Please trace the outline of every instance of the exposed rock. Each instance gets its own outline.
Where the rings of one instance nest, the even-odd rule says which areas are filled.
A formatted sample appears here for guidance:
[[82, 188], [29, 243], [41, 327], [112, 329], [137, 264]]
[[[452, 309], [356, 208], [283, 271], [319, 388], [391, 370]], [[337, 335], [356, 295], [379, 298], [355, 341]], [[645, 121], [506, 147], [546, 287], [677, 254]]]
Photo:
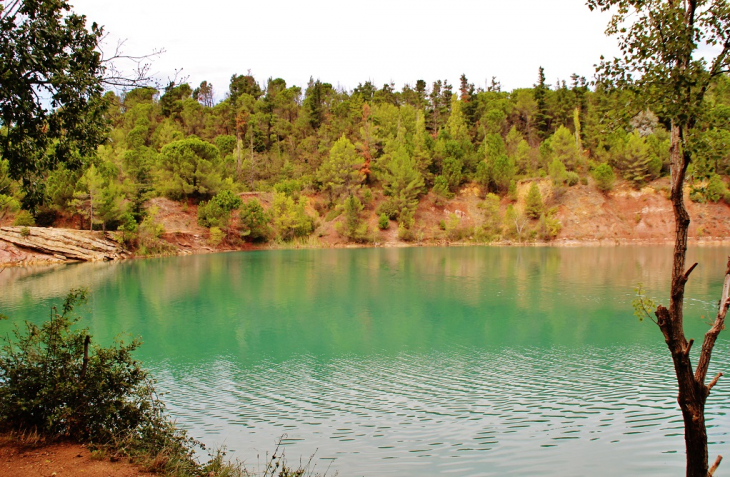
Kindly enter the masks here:
[[19, 248], [30, 249], [48, 255], [49, 261], [64, 261], [68, 260], [91, 261], [116, 260], [124, 258], [127, 254], [120, 245], [106, 234], [100, 232], [36, 227], [14, 227], [6, 226], [0, 228], [0, 241], [7, 242]]

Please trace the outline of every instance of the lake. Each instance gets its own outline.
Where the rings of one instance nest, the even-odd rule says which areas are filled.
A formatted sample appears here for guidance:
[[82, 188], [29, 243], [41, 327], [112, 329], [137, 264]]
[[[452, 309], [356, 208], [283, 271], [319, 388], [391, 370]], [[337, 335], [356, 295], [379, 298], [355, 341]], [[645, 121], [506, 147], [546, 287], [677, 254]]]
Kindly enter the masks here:
[[[540, 475], [545, 476], [682, 475], [684, 463], [683, 430], [671, 360], [659, 329], [651, 321], [638, 322], [631, 305], [636, 284], [643, 281], [649, 295], [667, 304], [672, 249], [663, 245], [571, 248], [495, 247], [260, 251], [7, 270], [0, 274], [0, 311], [15, 320], [41, 321], [72, 287], [86, 286], [91, 296], [81, 313], [96, 342], [110, 343], [119, 332], [142, 337], [144, 344], [136, 355], [154, 375], [174, 418], [211, 447], [225, 445], [234, 456], [255, 469], [281, 438], [290, 463], [311, 458], [318, 471], [345, 476], [427, 475]], [[716, 311], [729, 248], [702, 247], [689, 250], [688, 260], [701, 262], [687, 286], [687, 335], [700, 341]], [[711, 458], [729, 451], [730, 378], [725, 378], [712, 390], [707, 409]], [[715, 348], [710, 374], [730, 370], [730, 346], [724, 333]], [[6, 333], [12, 324], [0, 322], [0, 332]]]

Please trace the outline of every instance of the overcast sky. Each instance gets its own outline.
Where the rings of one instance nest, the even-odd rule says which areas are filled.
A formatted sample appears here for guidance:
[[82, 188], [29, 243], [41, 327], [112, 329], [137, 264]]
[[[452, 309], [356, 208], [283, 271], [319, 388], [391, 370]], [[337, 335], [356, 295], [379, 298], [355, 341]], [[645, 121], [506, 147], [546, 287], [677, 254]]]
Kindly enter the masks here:
[[249, 70], [261, 84], [269, 77], [281, 77], [290, 85], [306, 86], [310, 76], [349, 90], [369, 79], [379, 86], [392, 81], [398, 88], [422, 78], [429, 84], [438, 79], [446, 79], [456, 87], [463, 72], [472, 83], [482, 87], [495, 75], [506, 91], [536, 83], [538, 67], [544, 66], [548, 84], [568, 79], [573, 72], [591, 79], [600, 55], [613, 56], [617, 52], [616, 39], [603, 35], [609, 16], [588, 10], [583, 0], [453, 0], [446, 2], [427, 0], [372, 0], [364, 2], [349, 2], [345, 0], [282, 0], [278, 1], [220, 0], [193, 1], [139, 0], [112, 2], [93, 0], [71, 0], [74, 10], [105, 27], [112, 47], [117, 39], [127, 39], [125, 53], [140, 54], [162, 47], [167, 51], [154, 61], [152, 70], [164, 84], [181, 68], [193, 87], [206, 80], [213, 84], [217, 99], [223, 99], [232, 74], [246, 74]]

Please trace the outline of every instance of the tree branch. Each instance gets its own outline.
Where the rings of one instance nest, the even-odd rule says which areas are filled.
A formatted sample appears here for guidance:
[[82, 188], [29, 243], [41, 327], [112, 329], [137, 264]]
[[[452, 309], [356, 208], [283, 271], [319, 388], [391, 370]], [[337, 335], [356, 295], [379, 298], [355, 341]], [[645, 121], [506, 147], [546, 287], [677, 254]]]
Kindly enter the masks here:
[[714, 463], [711, 467], [708, 472], [708, 477], [712, 477], [719, 466], [723, 458], [723, 457], [719, 454]]
[[708, 392], [716, 385], [720, 378], [721, 376], [722, 378], [723, 374], [721, 371], [720, 373], [718, 373], [708, 385], [707, 388]]
[[700, 355], [699, 360], [695, 374], [695, 381], [698, 383], [704, 383], [709, 365], [713, 348], [717, 337], [724, 327], [724, 323], [727, 312], [730, 305], [730, 258], [729, 256], [727, 265], [723, 289], [721, 297], [719, 309], [715, 320], [711, 328], [706, 332]]
[[697, 267], [698, 263], [694, 263], [684, 274], [682, 278], [685, 283], [688, 281], [689, 277], [693, 270]]

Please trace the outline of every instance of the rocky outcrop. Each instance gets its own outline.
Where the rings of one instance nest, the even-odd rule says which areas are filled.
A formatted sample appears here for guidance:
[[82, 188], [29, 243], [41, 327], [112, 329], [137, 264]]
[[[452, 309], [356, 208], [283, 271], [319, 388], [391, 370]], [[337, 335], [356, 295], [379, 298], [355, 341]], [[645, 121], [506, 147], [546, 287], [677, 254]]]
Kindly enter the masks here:
[[50, 261], [95, 261], [116, 260], [124, 258], [128, 255], [120, 245], [106, 234], [100, 232], [50, 228], [32, 227], [14, 227], [6, 226], [0, 228], [0, 242], [6, 242], [18, 248], [27, 249], [47, 255]]

